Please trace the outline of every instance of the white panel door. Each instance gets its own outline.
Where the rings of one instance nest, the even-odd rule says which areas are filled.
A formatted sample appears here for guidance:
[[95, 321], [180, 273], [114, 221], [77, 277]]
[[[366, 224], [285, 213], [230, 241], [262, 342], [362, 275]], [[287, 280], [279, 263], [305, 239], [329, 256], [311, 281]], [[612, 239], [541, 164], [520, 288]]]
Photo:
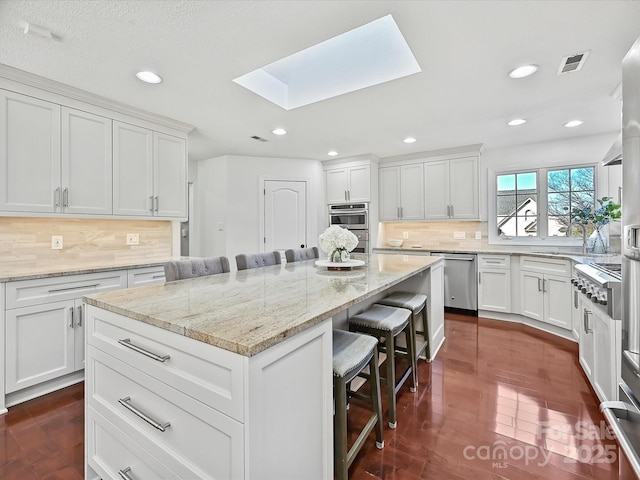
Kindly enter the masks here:
[[504, 270], [494, 269], [496, 270], [482, 269], [478, 275], [478, 310], [484, 310], [495, 311], [507, 313], [511, 313], [511, 274], [510, 270]]
[[0, 89], [0, 210], [11, 211], [50, 212], [56, 211], [56, 200], [60, 200], [60, 106], [33, 98], [6, 91]]
[[75, 331], [71, 323], [74, 300], [7, 310], [6, 315], [6, 392], [8, 393], [74, 372], [74, 343]]
[[478, 218], [478, 192], [477, 169], [477, 157], [464, 157], [466, 158], [453, 159], [449, 161], [449, 185], [450, 191], [449, 196], [452, 209], [451, 214], [453, 218], [460, 219], [473, 219]]
[[344, 168], [342, 169], [327, 170], [325, 173], [325, 180], [326, 202], [328, 204], [339, 203], [343, 203], [347, 202], [348, 178], [348, 170]]
[[590, 306], [581, 298], [579, 302], [581, 314], [581, 324], [579, 342], [579, 361], [586, 375], [592, 383], [593, 382], [595, 350], [594, 333], [594, 324], [593, 311]]
[[544, 275], [543, 285], [545, 310], [544, 321], [565, 329], [571, 330], [572, 326], [571, 298], [571, 286], [570, 279], [565, 277], [549, 275]]
[[386, 221], [399, 219], [400, 209], [400, 172], [399, 167], [385, 167], [379, 169], [379, 208], [380, 220]]
[[113, 121], [113, 181], [114, 185], [113, 204], [113, 211], [114, 215], [152, 216], [154, 207], [153, 178], [153, 132], [147, 129], [119, 122]]
[[99, 214], [112, 214], [112, 171], [112, 123], [111, 119], [72, 109], [62, 106], [62, 170], [63, 210], [68, 213]]
[[424, 165], [424, 180], [425, 202], [425, 219], [429, 220], [442, 219], [448, 219], [449, 191], [449, 170], [448, 161], [438, 161], [434, 162], [426, 162]]
[[592, 321], [593, 319], [594, 343], [593, 385], [596, 392], [601, 401], [606, 401], [617, 400], [617, 379], [616, 356], [618, 353], [615, 348], [616, 346], [616, 336], [615, 321], [608, 317], [596, 308], [593, 309]]
[[529, 272], [520, 272], [521, 304], [521, 314], [539, 321], [543, 321], [544, 317], [544, 300], [542, 283], [543, 281], [542, 275]]
[[369, 202], [371, 194], [370, 190], [371, 178], [369, 165], [363, 165], [365, 166], [351, 167], [349, 170], [349, 175], [348, 202]]
[[154, 132], [154, 154], [155, 158], [154, 169], [154, 179], [155, 203], [154, 214], [163, 217], [186, 217], [187, 194], [186, 141], [181, 138]]
[[423, 163], [418, 164], [404, 165], [400, 167], [401, 172], [400, 179], [400, 190], [401, 220], [423, 220], [425, 208], [424, 193], [424, 186]]
[[281, 250], [302, 248], [307, 246], [306, 209], [306, 181], [281, 181], [265, 180], [264, 185], [264, 194], [265, 198], [264, 205], [264, 251]]

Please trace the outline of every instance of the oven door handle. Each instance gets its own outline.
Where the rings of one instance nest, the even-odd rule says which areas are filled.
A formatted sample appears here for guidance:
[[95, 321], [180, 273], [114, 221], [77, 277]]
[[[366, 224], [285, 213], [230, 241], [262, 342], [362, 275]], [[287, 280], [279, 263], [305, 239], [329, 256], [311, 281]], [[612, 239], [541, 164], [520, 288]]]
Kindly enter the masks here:
[[618, 421], [618, 419], [627, 419], [635, 412], [631, 412], [625, 402], [617, 401], [605, 401], [600, 404], [600, 409], [615, 435], [620, 446], [624, 452], [637, 478], [640, 478], [640, 460], [626, 433]]

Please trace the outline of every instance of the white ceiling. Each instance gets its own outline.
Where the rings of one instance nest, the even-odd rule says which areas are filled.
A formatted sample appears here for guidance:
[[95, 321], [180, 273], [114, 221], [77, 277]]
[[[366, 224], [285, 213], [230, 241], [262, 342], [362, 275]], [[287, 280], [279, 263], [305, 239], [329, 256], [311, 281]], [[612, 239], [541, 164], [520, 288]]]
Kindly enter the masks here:
[[[85, 0], [5, 0], [0, 2], [0, 63], [32, 73], [196, 126], [190, 137], [190, 158], [198, 160], [228, 154], [327, 159], [327, 152], [334, 148], [343, 157], [369, 153], [382, 157], [481, 143], [486, 149], [616, 131], [620, 126], [620, 101], [610, 96], [621, 80], [620, 61], [640, 33], [640, 1], [328, 1]], [[277, 106], [234, 83], [232, 79], [322, 41], [391, 13], [421, 66], [421, 73], [288, 111]], [[561, 76], [556, 75], [562, 57], [587, 50], [591, 51], [582, 71]], [[517, 80], [508, 79], [508, 70], [523, 63], [537, 63], [541, 68], [533, 77]], [[162, 84], [148, 87], [133, 76], [140, 69], [151, 69], [165, 78]], [[49, 29], [57, 38], [50, 40], [22, 33], [24, 21]], [[506, 122], [518, 116], [530, 120], [522, 127], [506, 127]], [[561, 124], [576, 118], [584, 120], [584, 125], [569, 130]], [[279, 138], [270, 132], [276, 127], [284, 127], [289, 133]], [[401, 141], [408, 135], [419, 140], [409, 146]], [[263, 143], [249, 138], [255, 134], [269, 140]]]

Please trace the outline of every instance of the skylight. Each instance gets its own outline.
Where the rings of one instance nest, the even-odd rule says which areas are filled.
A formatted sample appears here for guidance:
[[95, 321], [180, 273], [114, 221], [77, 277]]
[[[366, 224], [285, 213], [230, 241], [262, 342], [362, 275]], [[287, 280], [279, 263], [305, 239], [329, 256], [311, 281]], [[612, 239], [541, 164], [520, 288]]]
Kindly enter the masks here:
[[358, 90], [421, 72], [421, 69], [391, 14], [313, 46], [234, 79], [233, 81], [285, 109], [289, 110]]

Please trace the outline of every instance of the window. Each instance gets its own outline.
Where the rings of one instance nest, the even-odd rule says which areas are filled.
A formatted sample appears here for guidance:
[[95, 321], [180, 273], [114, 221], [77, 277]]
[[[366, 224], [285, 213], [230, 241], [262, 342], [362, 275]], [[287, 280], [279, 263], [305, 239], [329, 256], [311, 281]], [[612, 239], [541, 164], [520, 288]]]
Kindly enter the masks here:
[[[547, 237], [564, 237], [570, 221], [570, 213], [574, 207], [582, 208], [587, 205], [595, 205], [595, 167], [587, 167], [526, 170], [517, 172], [501, 173], [496, 174], [496, 231], [501, 238], [514, 238], [543, 239]], [[573, 229], [572, 235], [582, 235], [578, 229]]]

